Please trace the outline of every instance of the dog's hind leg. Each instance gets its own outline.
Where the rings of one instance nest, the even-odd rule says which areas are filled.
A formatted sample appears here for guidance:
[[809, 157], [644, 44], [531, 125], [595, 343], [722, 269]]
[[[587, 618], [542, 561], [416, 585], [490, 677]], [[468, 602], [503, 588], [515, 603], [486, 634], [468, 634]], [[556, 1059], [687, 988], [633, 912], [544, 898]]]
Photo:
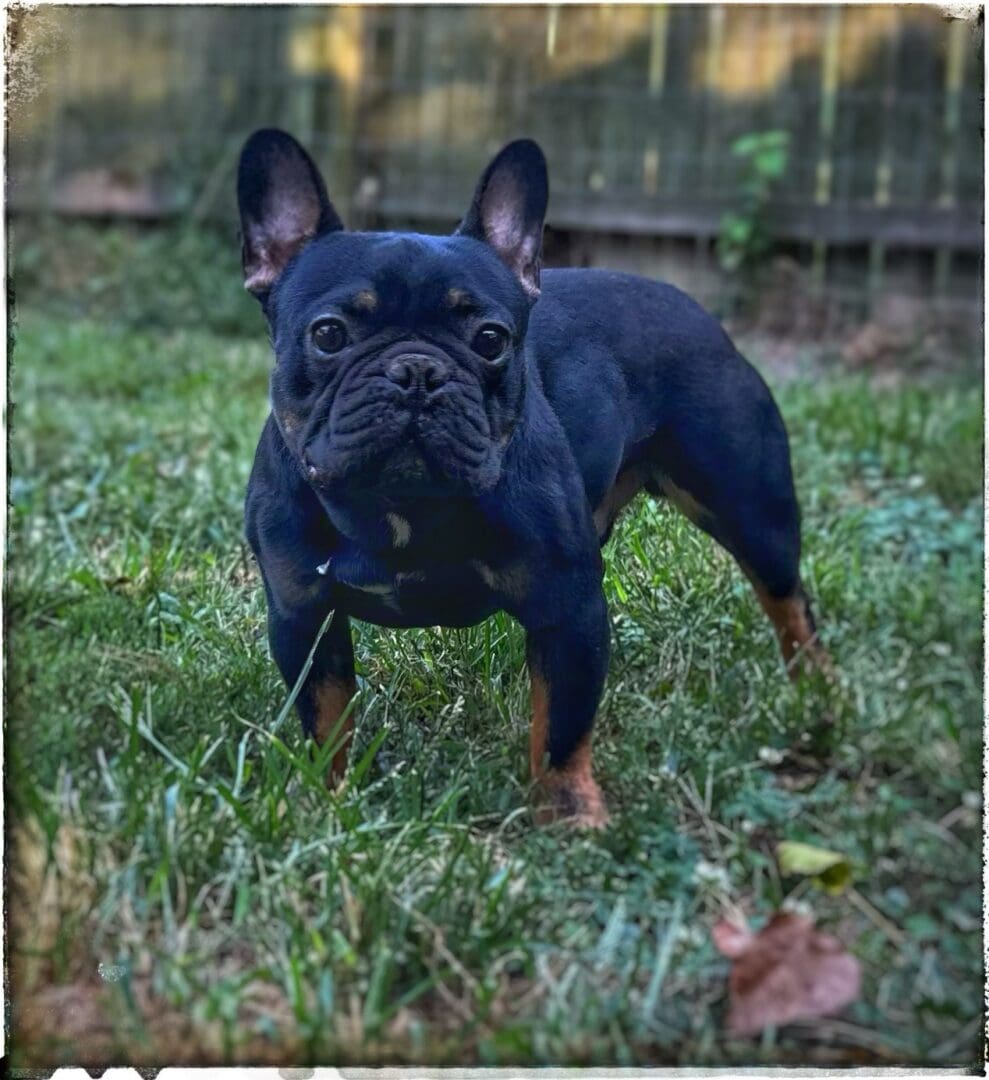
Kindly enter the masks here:
[[819, 640], [815, 621], [808, 596], [799, 582], [794, 590], [784, 597], [776, 597], [754, 577], [750, 574], [759, 601], [774, 626], [790, 677], [797, 677], [802, 665], [816, 669], [830, 675], [832, 671], [832, 664], [828, 653]]
[[827, 651], [820, 642], [810, 602], [799, 578], [800, 533], [798, 508], [795, 497], [778, 492], [769, 506], [742, 486], [736, 503], [726, 490], [702, 503], [700, 498], [665, 475], [658, 475], [646, 488], [654, 494], [662, 494], [697, 526], [710, 535], [733, 556], [753, 586], [760, 604], [773, 625], [789, 675], [794, 679], [805, 666], [830, 673], [831, 664]]
[[819, 640], [809, 600], [801, 584], [799, 566], [801, 547], [800, 516], [792, 478], [788, 440], [781, 417], [763, 381], [743, 360], [735, 368], [736, 378], [730, 387], [715, 386], [655, 437], [650, 454], [650, 473], [644, 487], [653, 494], [664, 496], [733, 556], [754, 587], [760, 603], [773, 624], [791, 677], [807, 666], [830, 671], [830, 660]]

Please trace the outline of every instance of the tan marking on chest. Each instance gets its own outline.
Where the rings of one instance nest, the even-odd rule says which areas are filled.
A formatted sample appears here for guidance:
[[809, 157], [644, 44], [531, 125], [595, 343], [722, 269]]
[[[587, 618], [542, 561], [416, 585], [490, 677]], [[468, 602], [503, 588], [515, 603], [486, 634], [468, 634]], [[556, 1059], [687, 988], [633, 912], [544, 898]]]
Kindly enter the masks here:
[[411, 538], [411, 526], [407, 519], [393, 512], [388, 512], [385, 517], [391, 531], [393, 546], [397, 548], [405, 547], [409, 542]]

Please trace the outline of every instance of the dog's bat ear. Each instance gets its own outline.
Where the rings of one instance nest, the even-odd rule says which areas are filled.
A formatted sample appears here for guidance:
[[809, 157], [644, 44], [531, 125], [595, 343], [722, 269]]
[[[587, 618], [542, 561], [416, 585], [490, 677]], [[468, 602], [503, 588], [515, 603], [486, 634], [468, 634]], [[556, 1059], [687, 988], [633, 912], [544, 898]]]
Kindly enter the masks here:
[[289, 261], [313, 238], [321, 234], [344, 228], [328, 198], [324, 182], [315, 164], [299, 143], [285, 132], [275, 129], [261, 129], [250, 136], [241, 151], [237, 184], [242, 240], [242, 258], [245, 288], [262, 301]]
[[533, 140], [523, 139], [508, 143], [491, 162], [478, 182], [470, 208], [456, 232], [489, 243], [518, 279], [531, 298], [538, 297], [542, 246], [543, 223], [548, 201], [548, 182], [546, 160], [540, 147]]

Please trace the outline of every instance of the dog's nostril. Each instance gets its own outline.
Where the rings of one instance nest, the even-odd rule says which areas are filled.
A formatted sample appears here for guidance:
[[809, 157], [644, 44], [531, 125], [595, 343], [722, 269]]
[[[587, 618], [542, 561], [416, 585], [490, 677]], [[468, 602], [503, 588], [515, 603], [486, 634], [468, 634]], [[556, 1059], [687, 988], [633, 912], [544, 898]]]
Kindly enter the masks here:
[[405, 360], [396, 360], [389, 365], [386, 372], [389, 379], [404, 389], [410, 388], [414, 381], [414, 372], [411, 364]]
[[417, 389], [429, 392], [438, 389], [448, 381], [448, 372], [446, 367], [441, 361], [423, 357], [407, 357], [394, 360], [386, 369], [385, 373], [388, 379], [405, 390]]
[[430, 391], [437, 389], [447, 381], [447, 372], [445, 367], [441, 364], [437, 362], [427, 362], [423, 367], [423, 376], [426, 389]]

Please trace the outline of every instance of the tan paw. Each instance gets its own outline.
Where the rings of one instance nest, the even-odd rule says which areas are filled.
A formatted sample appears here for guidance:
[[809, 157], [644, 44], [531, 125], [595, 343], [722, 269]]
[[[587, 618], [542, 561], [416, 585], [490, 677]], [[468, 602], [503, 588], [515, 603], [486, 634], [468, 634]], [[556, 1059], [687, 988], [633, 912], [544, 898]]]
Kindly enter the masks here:
[[609, 823], [610, 818], [603, 794], [595, 781], [589, 776], [577, 776], [549, 771], [542, 779], [537, 788], [537, 798], [539, 802], [535, 811], [535, 820], [541, 827], [561, 821], [572, 828], [604, 829]]

